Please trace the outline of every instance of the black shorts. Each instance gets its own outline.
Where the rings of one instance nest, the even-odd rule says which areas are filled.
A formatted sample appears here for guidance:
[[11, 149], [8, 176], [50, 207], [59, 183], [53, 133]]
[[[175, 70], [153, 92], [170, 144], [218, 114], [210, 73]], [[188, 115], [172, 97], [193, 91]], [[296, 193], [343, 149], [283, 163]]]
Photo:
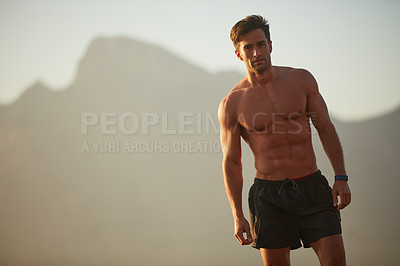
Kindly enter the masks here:
[[328, 236], [342, 233], [340, 221], [341, 221], [339, 212], [333, 204], [332, 190], [324, 176], [318, 171], [303, 178], [295, 180], [287, 179], [280, 181], [263, 180], [256, 178], [249, 192], [249, 203], [251, 226], [254, 241], [251, 245], [257, 249], [261, 248], [274, 249], [288, 247], [292, 249], [296, 249], [302, 246], [300, 239], [305, 247], [310, 247], [309, 244], [322, 238]]

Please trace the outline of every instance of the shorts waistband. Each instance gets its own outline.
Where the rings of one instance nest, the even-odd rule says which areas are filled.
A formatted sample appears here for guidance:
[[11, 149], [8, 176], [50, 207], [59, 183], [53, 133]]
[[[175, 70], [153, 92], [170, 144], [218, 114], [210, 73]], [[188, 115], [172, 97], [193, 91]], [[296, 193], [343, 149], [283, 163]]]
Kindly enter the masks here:
[[[301, 183], [311, 181], [321, 176], [322, 176], [321, 172], [322, 171], [318, 170], [314, 173], [310, 174], [306, 176], [290, 179], [289, 180], [293, 180], [297, 183]], [[268, 180], [256, 178], [254, 179], [254, 183], [270, 185], [280, 185], [288, 180], [288, 179], [287, 178], [282, 180]]]

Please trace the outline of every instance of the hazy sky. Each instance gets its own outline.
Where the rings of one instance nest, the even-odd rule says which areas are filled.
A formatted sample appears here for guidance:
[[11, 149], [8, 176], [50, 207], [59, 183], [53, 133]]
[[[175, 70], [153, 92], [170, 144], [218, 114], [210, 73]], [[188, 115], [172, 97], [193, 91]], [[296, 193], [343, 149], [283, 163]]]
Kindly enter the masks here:
[[[79, 60], [84, 54], [90, 41], [97, 36], [125, 36], [135, 38], [161, 46], [213, 73], [226, 70], [235, 70], [245, 73], [244, 64], [236, 59], [229, 37], [229, 31], [235, 22], [250, 14], [264, 15], [270, 22], [273, 45], [272, 64], [305, 68], [312, 72], [319, 83], [321, 91], [333, 115], [343, 120], [354, 120], [363, 119], [389, 111], [400, 105], [399, 75], [400, 48], [400, 1], [263, 1], [203, 1], [114, 1], [0, 0], [0, 102], [4, 104], [15, 101], [24, 90], [38, 79], [54, 89], [63, 89], [73, 80]], [[228, 92], [230, 88], [220, 88]]]

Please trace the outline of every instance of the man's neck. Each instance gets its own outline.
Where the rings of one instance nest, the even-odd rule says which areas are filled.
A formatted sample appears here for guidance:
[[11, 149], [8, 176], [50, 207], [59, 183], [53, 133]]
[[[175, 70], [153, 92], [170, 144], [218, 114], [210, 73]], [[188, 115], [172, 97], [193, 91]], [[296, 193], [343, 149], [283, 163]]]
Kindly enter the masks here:
[[264, 72], [260, 73], [252, 72], [248, 70], [248, 76], [247, 74], [248, 80], [248, 82], [254, 86], [259, 85], [265, 85], [271, 81], [274, 80], [276, 75], [275, 74], [274, 68], [273, 66], [269, 66]]

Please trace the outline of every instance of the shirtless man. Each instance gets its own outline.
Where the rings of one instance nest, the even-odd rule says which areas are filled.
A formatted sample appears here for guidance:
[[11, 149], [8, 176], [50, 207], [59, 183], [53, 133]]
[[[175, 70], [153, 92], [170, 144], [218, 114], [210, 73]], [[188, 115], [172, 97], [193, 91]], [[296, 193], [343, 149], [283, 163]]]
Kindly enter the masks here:
[[[231, 38], [234, 44], [237, 57], [246, 64], [247, 76], [235, 86], [220, 103], [218, 115], [221, 126], [221, 143], [223, 150], [223, 171], [225, 186], [234, 219], [235, 236], [242, 245], [252, 244], [255, 248], [260, 249], [264, 265], [290, 265], [290, 250], [301, 247], [300, 239], [305, 247], [312, 247], [322, 265], [346, 265], [344, 247], [341, 234], [340, 215], [339, 211], [350, 203], [351, 195], [347, 182], [342, 149], [338, 136], [329, 116], [325, 102], [320, 94], [314, 77], [306, 70], [272, 65], [270, 56], [272, 45], [267, 21], [260, 16], [250, 16], [235, 24], [231, 31]], [[256, 177], [249, 193], [249, 204], [251, 223], [251, 228], [242, 211], [242, 190], [243, 182], [241, 162], [241, 137], [246, 141], [254, 154]], [[318, 169], [311, 141], [310, 119], [317, 130], [322, 144], [335, 172], [335, 181], [332, 188]]]

